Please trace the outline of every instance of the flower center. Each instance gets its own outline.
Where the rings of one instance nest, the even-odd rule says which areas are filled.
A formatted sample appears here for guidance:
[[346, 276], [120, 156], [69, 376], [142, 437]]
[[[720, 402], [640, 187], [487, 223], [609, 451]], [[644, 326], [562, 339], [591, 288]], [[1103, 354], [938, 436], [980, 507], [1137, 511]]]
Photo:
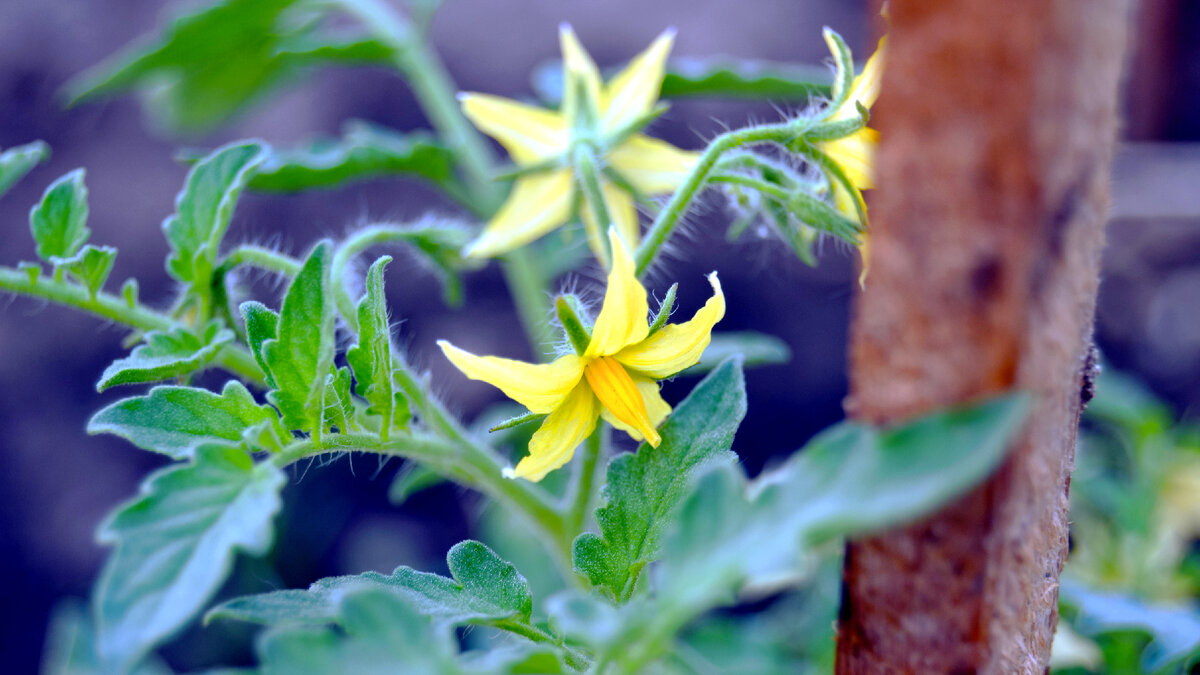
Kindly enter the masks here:
[[591, 360], [585, 367], [584, 374], [590, 387], [605, 408], [617, 419], [641, 433], [651, 446], [657, 447], [662, 439], [648, 419], [645, 403], [641, 393], [623, 366], [613, 358], [605, 356]]

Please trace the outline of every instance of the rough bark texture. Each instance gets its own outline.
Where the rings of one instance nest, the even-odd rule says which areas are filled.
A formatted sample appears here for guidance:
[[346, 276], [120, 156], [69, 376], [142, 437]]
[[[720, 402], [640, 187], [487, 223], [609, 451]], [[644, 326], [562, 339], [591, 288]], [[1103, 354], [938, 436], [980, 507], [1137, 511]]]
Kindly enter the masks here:
[[1056, 619], [1058, 577], [1067, 553], [1067, 495], [1080, 407], [1081, 371], [1091, 336], [1116, 116], [1117, 93], [1128, 11], [1124, 0], [891, 0], [887, 65], [876, 119], [882, 139], [877, 168], [879, 189], [872, 204], [871, 273], [857, 307], [852, 334], [850, 415], [882, 424], [1015, 387], [1036, 393], [1037, 403], [1026, 432], [994, 478], [936, 515], [906, 529], [849, 544], [836, 664], [838, 673], [1040, 673], [1046, 670]]

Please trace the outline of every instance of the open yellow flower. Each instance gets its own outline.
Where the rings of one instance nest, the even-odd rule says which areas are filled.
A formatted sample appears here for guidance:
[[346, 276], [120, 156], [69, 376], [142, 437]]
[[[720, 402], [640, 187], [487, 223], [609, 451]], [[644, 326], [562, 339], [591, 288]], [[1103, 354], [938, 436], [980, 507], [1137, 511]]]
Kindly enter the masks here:
[[[867, 126], [845, 137], [819, 143], [817, 147], [840, 166], [857, 190], [874, 189], [874, 156], [878, 141], [878, 131]], [[850, 119], [859, 115], [858, 104], [869, 110], [878, 97], [884, 64], [886, 41], [885, 35], [880, 40], [876, 51], [868, 60], [862, 73], [854, 79], [849, 97], [828, 117], [830, 121]], [[830, 180], [835, 208], [856, 221], [860, 218], [857, 204], [858, 196], [848, 192], [840, 182]], [[865, 283], [868, 267], [869, 235], [864, 232], [860, 248], [863, 264], [859, 279], [860, 285]]]
[[[608, 262], [601, 233], [612, 224], [633, 247], [639, 240], [638, 217], [633, 196], [616, 183], [623, 182], [641, 194], [650, 195], [673, 191], [686, 178], [699, 155], [636, 132], [651, 117], [661, 86], [666, 58], [673, 43], [674, 31], [666, 31], [607, 84], [602, 83], [598, 68], [566, 24], [559, 31], [564, 63], [564, 99], [560, 110], [556, 112], [485, 94], [461, 93], [462, 110], [469, 120], [504, 146], [518, 167], [541, 169], [517, 178], [510, 196], [465, 253], [472, 257], [492, 257], [526, 244], [568, 221], [577, 203], [576, 195], [587, 195], [580, 189], [581, 171], [595, 172], [605, 209], [598, 209], [584, 197], [578, 208], [592, 248], [599, 259]], [[575, 159], [577, 150], [587, 151], [622, 180], [615, 182], [594, 166], [582, 166]], [[606, 210], [612, 223], [597, 223], [594, 213]]]
[[668, 324], [653, 333], [649, 333], [647, 291], [636, 278], [633, 258], [614, 228], [608, 234], [614, 256], [605, 297], [585, 350], [580, 354], [567, 354], [548, 364], [532, 364], [491, 356], [476, 356], [444, 341], [437, 342], [449, 360], [469, 378], [492, 384], [533, 413], [548, 415], [529, 443], [529, 454], [512, 470], [506, 470], [506, 476], [538, 480], [569, 461], [577, 445], [593, 432], [599, 416], [631, 436], [657, 447], [661, 439], [656, 429], [672, 409], [661, 397], [656, 380], [668, 377], [698, 362], [710, 340], [712, 327], [725, 315], [724, 298], [716, 272], [708, 276], [714, 293], [692, 319], [682, 324]]

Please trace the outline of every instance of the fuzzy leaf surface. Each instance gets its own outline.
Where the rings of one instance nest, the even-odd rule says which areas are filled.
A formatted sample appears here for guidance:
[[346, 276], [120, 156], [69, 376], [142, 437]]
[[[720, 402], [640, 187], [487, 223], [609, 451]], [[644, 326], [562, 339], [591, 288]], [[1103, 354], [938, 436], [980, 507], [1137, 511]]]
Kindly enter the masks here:
[[162, 227], [173, 253], [167, 260], [167, 270], [175, 278], [184, 283], [196, 281], [206, 283], [216, 259], [217, 248], [229, 224], [238, 198], [257, 166], [263, 161], [265, 155], [264, 146], [255, 142], [236, 142], [217, 149], [192, 167], [186, 179], [185, 186], [176, 198], [176, 213], [165, 220]]
[[176, 460], [192, 457], [198, 447], [206, 444], [259, 449], [253, 438], [247, 443], [246, 433], [257, 431], [265, 425], [267, 431], [277, 430], [277, 415], [271, 408], [257, 404], [248, 390], [237, 381], [229, 381], [220, 394], [197, 388], [170, 386], [155, 387], [146, 395], [122, 399], [97, 412], [89, 421], [87, 430], [89, 434], [110, 433], [124, 438], [140, 448], [165, 454]]
[[97, 385], [97, 390], [102, 391], [112, 386], [160, 381], [193, 373], [205, 367], [217, 354], [224, 345], [232, 343], [235, 338], [234, 332], [223, 327], [214, 320], [207, 325], [203, 334], [199, 336], [179, 326], [166, 331], [152, 331], [146, 334], [144, 343], [133, 350], [129, 356], [115, 361], [106, 368]]
[[0, 196], [4, 195], [10, 188], [36, 166], [49, 157], [50, 151], [49, 146], [44, 142], [39, 140], [22, 146], [12, 147], [0, 154]]
[[273, 388], [275, 384], [263, 355], [263, 345], [266, 341], [276, 339], [278, 335], [279, 314], [256, 301], [242, 302], [239, 309], [244, 321], [248, 345], [257, 363], [264, 374], [267, 385]]
[[355, 392], [368, 402], [367, 413], [381, 416], [381, 438], [386, 441], [392, 424], [395, 404], [392, 382], [392, 364], [390, 338], [386, 301], [384, 294], [384, 271], [391, 260], [391, 256], [383, 256], [371, 265], [367, 275], [365, 292], [357, 307], [357, 318], [359, 330], [359, 343], [347, 350], [346, 359], [356, 377]]
[[284, 298], [278, 321], [277, 337], [261, 343], [263, 360], [277, 387], [268, 394], [268, 399], [282, 412], [284, 425], [290, 429], [310, 431], [322, 424], [327, 376], [331, 373], [334, 357], [334, 306], [329, 285], [329, 270], [332, 244], [326, 240], [317, 244], [292, 282]]
[[672, 521], [698, 469], [711, 463], [733, 464], [737, 458], [730, 450], [735, 433], [746, 412], [745, 388], [740, 359], [735, 357], [726, 361], [701, 382], [671, 414], [660, 431], [663, 440], [657, 449], [643, 443], [635, 454], [626, 453], [615, 458], [608, 466], [607, 483], [602, 493], [606, 503], [594, 512], [602, 534], [585, 533], [576, 538], [572, 548], [576, 570], [618, 600], [629, 598], [642, 568], [658, 557], [664, 531]]
[[238, 549], [255, 556], [267, 552], [273, 540], [272, 520], [280, 506], [279, 493], [286, 480], [282, 471], [269, 462], [256, 465], [244, 451], [235, 448], [204, 446], [196, 450], [194, 463], [170, 466], [151, 475], [143, 484], [141, 495], [118, 509], [98, 530], [99, 542], [114, 546], [96, 587], [94, 604], [97, 618], [99, 652], [106, 663], [131, 664], [194, 617], [225, 580]]
[[88, 244], [72, 256], [68, 258], [54, 257], [51, 261], [54, 265], [66, 271], [69, 276], [88, 289], [89, 294], [93, 296], [100, 290], [111, 273], [118, 252], [115, 248], [108, 246], [98, 247]]
[[417, 571], [405, 566], [397, 568], [390, 576], [371, 571], [363, 574], [321, 579], [305, 590], [285, 590], [233, 599], [212, 610], [207, 618], [235, 619], [266, 624], [295, 623], [323, 624], [340, 622], [339, 599], [348, 593], [358, 589], [382, 590], [401, 597], [422, 614], [446, 624], [528, 625], [532, 609], [532, 598], [526, 580], [513, 565], [501, 559], [484, 544], [469, 539], [450, 548], [447, 559], [452, 578]]
[[71, 258], [86, 242], [91, 232], [86, 226], [88, 216], [87, 189], [84, 182], [85, 173], [84, 169], [77, 169], [59, 178], [47, 188], [40, 203], [32, 208], [30, 215], [30, 228], [36, 244], [37, 255], [48, 262], [53, 258]]

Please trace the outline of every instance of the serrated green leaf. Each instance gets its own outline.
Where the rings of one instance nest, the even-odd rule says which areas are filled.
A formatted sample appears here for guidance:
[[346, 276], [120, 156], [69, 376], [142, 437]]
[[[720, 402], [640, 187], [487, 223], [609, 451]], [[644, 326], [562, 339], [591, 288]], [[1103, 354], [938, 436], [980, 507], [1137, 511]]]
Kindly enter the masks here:
[[[826, 97], [830, 94], [831, 78], [829, 70], [823, 67], [720, 57], [672, 59], [668, 62], [658, 98], [668, 99], [673, 98], [702, 97], [805, 102], [814, 97]], [[553, 61], [534, 69], [532, 80], [534, 90], [544, 101], [554, 104], [561, 102], [563, 89], [561, 62]]]
[[0, 196], [4, 195], [10, 188], [36, 166], [49, 157], [50, 151], [49, 146], [44, 142], [39, 140], [25, 145], [11, 148], [0, 154]]
[[197, 449], [194, 464], [172, 466], [152, 474], [142, 485], [142, 495], [118, 509], [98, 530], [98, 541], [114, 546], [96, 587], [95, 596], [99, 651], [104, 662], [117, 665], [130, 665], [193, 618], [227, 577], [236, 550], [259, 556], [269, 549], [273, 538], [271, 522], [280, 505], [279, 493], [286, 480], [281, 470], [268, 462], [256, 465], [241, 449], [206, 446]]
[[332, 187], [346, 182], [381, 176], [404, 174], [418, 176], [447, 189], [452, 196], [461, 197], [456, 181], [454, 152], [424, 131], [403, 133], [361, 121], [351, 121], [344, 126], [342, 138], [319, 138], [305, 147], [286, 149], [273, 149], [250, 183], [252, 190], [275, 192], [292, 192], [321, 187]]
[[341, 629], [292, 626], [269, 631], [260, 639], [257, 648], [264, 675], [329, 675], [333, 673], [353, 673], [357, 675], [392, 675], [396, 673], [420, 673], [453, 675], [462, 672], [455, 663], [457, 648], [445, 627], [435, 625], [401, 597], [384, 590], [372, 588], [351, 588], [337, 599], [336, 610], [341, 619]]
[[264, 161], [266, 153], [262, 144], [253, 141], [232, 143], [217, 149], [200, 161], [190, 170], [183, 189], [176, 198], [176, 213], [166, 219], [161, 226], [173, 252], [167, 261], [167, 271], [179, 281], [206, 285], [216, 259], [218, 248], [231, 219], [238, 197], [258, 166]]
[[118, 252], [115, 248], [108, 246], [98, 247], [88, 244], [69, 258], [53, 257], [50, 262], [84, 286], [92, 297], [100, 290], [110, 274]]
[[387, 442], [392, 425], [395, 396], [392, 386], [392, 364], [390, 336], [387, 309], [384, 291], [384, 271], [393, 258], [383, 255], [370, 268], [367, 275], [364, 294], [357, 307], [357, 318], [359, 333], [359, 342], [346, 352], [346, 361], [353, 370], [356, 382], [355, 392], [368, 402], [367, 412], [381, 417], [380, 438]]
[[213, 320], [205, 328], [204, 333], [198, 336], [184, 327], [177, 326], [165, 331], [153, 331], [146, 333], [143, 344], [134, 349], [129, 356], [115, 361], [106, 368], [97, 385], [97, 392], [113, 386], [161, 381], [194, 373], [202, 369], [215, 357], [222, 347], [235, 341], [235, 333]]
[[354, 429], [354, 406], [351, 394], [351, 385], [352, 377], [348, 368], [342, 366], [327, 376], [323, 404], [324, 418], [323, 422], [326, 428], [331, 427], [336, 427], [340, 433], [348, 433]]
[[329, 284], [331, 242], [323, 241], [317, 244], [292, 282], [284, 298], [278, 321], [278, 337], [261, 343], [262, 357], [277, 386], [268, 394], [268, 399], [282, 412], [284, 425], [290, 429], [313, 432], [322, 425], [327, 377], [332, 371], [335, 350], [334, 335], [334, 305]]
[[745, 368], [786, 363], [791, 359], [790, 349], [785, 342], [778, 338], [770, 335], [753, 331], [712, 333], [710, 343], [697, 364], [682, 372], [683, 375], [695, 375], [712, 370], [727, 359], [736, 355], [741, 356]]
[[1128, 631], [1143, 633], [1150, 637], [1150, 641], [1143, 652], [1140, 665], [1143, 673], [1189, 672], [1190, 668], [1200, 660], [1200, 608], [1191, 602], [1152, 605], [1130, 595], [1093, 589], [1070, 578], [1061, 580], [1060, 599], [1063, 604], [1074, 609], [1076, 615], [1071, 623], [1079, 633], [1093, 637], [1109, 633]]
[[47, 188], [40, 203], [30, 210], [30, 228], [37, 246], [37, 255], [48, 262], [53, 258], [69, 258], [75, 255], [88, 239], [91, 231], [85, 226], [88, 216], [87, 189], [84, 182], [85, 169], [76, 169], [58, 179]]
[[[268, 407], [257, 404], [248, 390], [237, 381], [229, 381], [220, 394], [197, 388], [168, 386], [155, 387], [147, 395], [122, 399], [97, 412], [88, 423], [88, 434], [110, 433], [124, 438], [140, 448], [165, 454], [176, 460], [191, 457], [200, 445], [222, 445], [230, 447], [246, 447], [246, 431], [266, 423], [273, 427], [277, 426], [277, 414]], [[245, 449], [261, 449], [253, 446]]]
[[310, 66], [322, 62], [376, 62], [390, 57], [393, 50], [369, 38], [330, 32], [321, 26], [321, 8], [312, 3], [289, 0], [218, 0], [173, 18], [158, 36], [148, 37], [69, 82], [66, 89], [73, 102], [134, 89], [145, 94], [145, 103], [157, 122], [171, 129], [196, 132], [210, 129]]
[[338, 600], [353, 589], [380, 589], [402, 597], [421, 613], [446, 624], [487, 624], [501, 627], [528, 625], [532, 608], [532, 600], [526, 580], [516, 569], [481, 543], [467, 540], [450, 548], [447, 559], [452, 578], [416, 571], [408, 567], [399, 567], [390, 575], [368, 572], [363, 574], [321, 579], [304, 591], [287, 590], [239, 598], [226, 602], [209, 612], [207, 619], [233, 619], [267, 624], [296, 623], [340, 623]]
[[244, 321], [248, 345], [258, 365], [265, 375], [265, 380], [268, 386], [272, 388], [276, 386], [262, 353], [262, 346], [266, 341], [276, 339], [278, 335], [278, 327], [279, 315], [264, 305], [256, 301], [248, 301], [240, 304], [239, 309]]
[[642, 443], [637, 453], [618, 456], [608, 465], [607, 482], [602, 494], [606, 503], [594, 512], [602, 534], [584, 533], [573, 544], [573, 557], [576, 570], [618, 600], [629, 599], [642, 568], [658, 557], [662, 535], [685, 496], [691, 480], [700, 467], [711, 463], [732, 464], [737, 458], [730, 450], [735, 432], [746, 412], [745, 390], [740, 360], [732, 357], [702, 381], [672, 413], [661, 430], [662, 441], [656, 449]]

